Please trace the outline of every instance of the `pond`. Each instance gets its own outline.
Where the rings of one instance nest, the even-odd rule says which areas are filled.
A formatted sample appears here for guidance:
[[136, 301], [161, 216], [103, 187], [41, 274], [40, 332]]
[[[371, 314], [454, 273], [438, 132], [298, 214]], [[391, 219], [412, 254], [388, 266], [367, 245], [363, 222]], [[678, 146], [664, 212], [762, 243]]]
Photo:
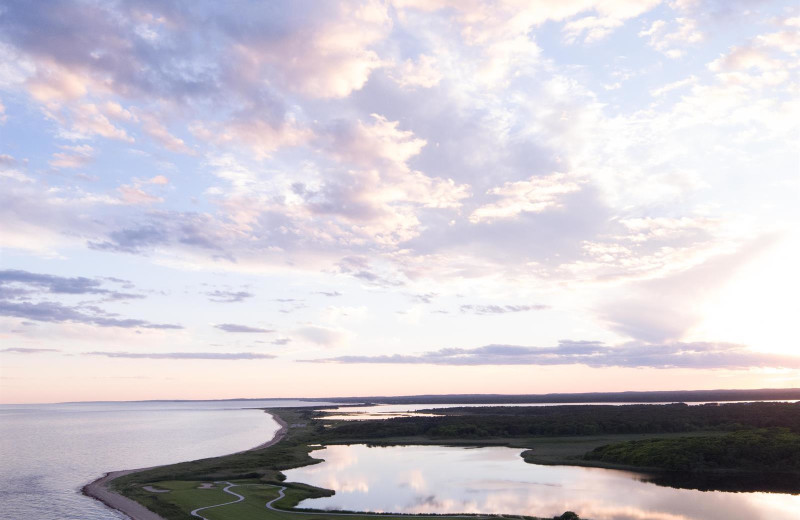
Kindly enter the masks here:
[[800, 496], [782, 494], [752, 493], [706, 492], [658, 486], [645, 480], [645, 475], [625, 471], [565, 466], [544, 466], [525, 463], [519, 454], [524, 450], [501, 447], [469, 448], [434, 446], [369, 447], [364, 445], [337, 446], [331, 445], [314, 452], [313, 457], [325, 459], [324, 463], [286, 471], [287, 481], [300, 482], [335, 490], [335, 496], [302, 501], [298, 507], [319, 509], [406, 513], [485, 513], [520, 514], [551, 517], [572, 509], [582, 517], [597, 520], [772, 520], [796, 518], [800, 507]]

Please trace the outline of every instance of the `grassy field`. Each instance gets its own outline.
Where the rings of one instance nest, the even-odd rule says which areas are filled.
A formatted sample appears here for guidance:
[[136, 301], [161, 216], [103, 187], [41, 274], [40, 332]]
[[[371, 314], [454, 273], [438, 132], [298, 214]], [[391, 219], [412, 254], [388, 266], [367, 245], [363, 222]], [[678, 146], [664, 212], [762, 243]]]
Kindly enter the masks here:
[[[266, 484], [252, 480], [232, 481], [237, 486], [231, 489], [246, 498], [241, 502], [200, 511], [203, 516], [209, 520], [320, 520], [344, 516], [343, 514], [307, 513], [300, 511], [283, 512], [267, 509], [265, 505], [278, 497], [281, 486]], [[190, 511], [199, 507], [229, 502], [237, 498], [223, 491], [224, 484], [216, 484], [211, 489], [200, 489], [201, 481], [167, 481], [155, 483], [157, 487], [171, 490], [170, 493], [159, 494], [159, 500], [186, 511]], [[290, 488], [286, 490], [286, 498], [277, 503], [276, 507], [287, 508], [306, 497], [302, 490]], [[385, 515], [354, 513], [346, 517], [356, 519], [371, 519], [376, 520], [387, 517]], [[441, 520], [449, 518], [444, 516], [433, 516], [415, 515], [411, 518], [422, 520]], [[469, 515], [469, 517], [476, 520], [487, 519], [491, 517], [478, 515]], [[531, 518], [504, 515], [504, 518]]]

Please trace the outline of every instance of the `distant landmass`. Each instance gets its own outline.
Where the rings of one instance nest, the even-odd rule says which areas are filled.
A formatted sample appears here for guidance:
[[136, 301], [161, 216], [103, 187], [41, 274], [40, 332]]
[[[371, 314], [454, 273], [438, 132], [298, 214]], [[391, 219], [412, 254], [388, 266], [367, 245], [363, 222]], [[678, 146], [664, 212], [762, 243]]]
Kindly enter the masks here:
[[[243, 401], [293, 401], [323, 403], [360, 404], [523, 404], [550, 403], [615, 403], [619, 402], [646, 403], [751, 401], [776, 400], [800, 400], [800, 388], [788, 388], [784, 389], [728, 389], [706, 390], [597, 392], [581, 393], [514, 394], [434, 394], [398, 396], [324, 397], [303, 398], [293, 397], [277, 398], [267, 397], [190, 400], [184, 399], [165, 399], [126, 401], [127, 402], [156, 403], [226, 402]], [[85, 401], [81, 403], [112, 403], [120, 401]], [[82, 402], [64, 402], [56, 404], [78, 404]]]
[[781, 400], [800, 400], [800, 388], [790, 388], [788, 389], [729, 389], [707, 390], [665, 391], [640, 391], [572, 393], [524, 394], [462, 394], [440, 395], [384, 396], [358, 397], [327, 397], [308, 400], [342, 403], [429, 404], [503, 404], [530, 403], [582, 403], [627, 402], [663, 403], [668, 402], [691, 402]]

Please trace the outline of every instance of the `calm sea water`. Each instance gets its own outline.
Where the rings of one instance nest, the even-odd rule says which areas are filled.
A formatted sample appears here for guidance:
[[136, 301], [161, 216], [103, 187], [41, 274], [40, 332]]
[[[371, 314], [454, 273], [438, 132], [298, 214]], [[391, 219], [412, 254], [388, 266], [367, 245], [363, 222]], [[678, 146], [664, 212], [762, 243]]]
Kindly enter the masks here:
[[364, 445], [346, 446], [329, 446], [313, 453], [314, 458], [322, 458], [326, 462], [285, 472], [289, 481], [307, 483], [337, 491], [334, 496], [302, 501], [299, 507], [405, 513], [489, 513], [522, 514], [550, 517], [571, 510], [586, 518], [598, 520], [796, 520], [800, 511], [800, 496], [760, 493], [705, 492], [664, 487], [642, 481], [642, 475], [630, 472], [592, 468], [525, 464], [520, 454], [523, 450], [501, 447], [469, 448], [430, 446], [368, 447]]
[[308, 402], [279, 400], [275, 401], [154, 402], [116, 403], [82, 403], [55, 405], [0, 405], [0, 520], [117, 520], [125, 517], [80, 494], [79, 490], [85, 484], [109, 471], [153, 466], [225, 454], [251, 448], [272, 438], [279, 427], [270, 415], [258, 410], [244, 408], [294, 406], [308, 406]]

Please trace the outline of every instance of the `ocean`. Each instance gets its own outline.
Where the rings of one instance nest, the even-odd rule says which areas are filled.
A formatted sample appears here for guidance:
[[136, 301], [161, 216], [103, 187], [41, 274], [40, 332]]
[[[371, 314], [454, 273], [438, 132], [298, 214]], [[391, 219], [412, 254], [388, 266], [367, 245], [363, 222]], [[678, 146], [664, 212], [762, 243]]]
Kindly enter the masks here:
[[154, 466], [227, 454], [251, 448], [271, 439], [279, 427], [269, 414], [254, 408], [269, 407], [304, 406], [320, 403], [285, 400], [204, 401], [111, 402], [34, 405], [0, 405], [0, 520], [115, 520], [127, 518], [79, 492], [82, 486], [110, 471]]

